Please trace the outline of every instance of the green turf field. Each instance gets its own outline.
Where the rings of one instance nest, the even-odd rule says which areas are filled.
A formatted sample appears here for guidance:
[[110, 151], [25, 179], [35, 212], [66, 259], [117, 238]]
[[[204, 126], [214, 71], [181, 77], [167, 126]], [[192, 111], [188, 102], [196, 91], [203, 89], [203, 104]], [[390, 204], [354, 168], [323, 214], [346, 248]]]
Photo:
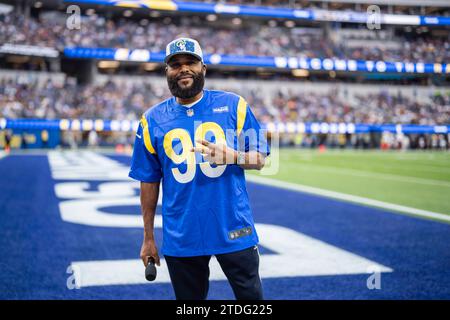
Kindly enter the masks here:
[[406, 206], [450, 215], [450, 152], [406, 152], [390, 151], [386, 152], [378, 151], [352, 151], [328, 150], [322, 153], [317, 150], [293, 149], [281, 149], [279, 172], [275, 175], [266, 177], [300, 184], [339, 192]]

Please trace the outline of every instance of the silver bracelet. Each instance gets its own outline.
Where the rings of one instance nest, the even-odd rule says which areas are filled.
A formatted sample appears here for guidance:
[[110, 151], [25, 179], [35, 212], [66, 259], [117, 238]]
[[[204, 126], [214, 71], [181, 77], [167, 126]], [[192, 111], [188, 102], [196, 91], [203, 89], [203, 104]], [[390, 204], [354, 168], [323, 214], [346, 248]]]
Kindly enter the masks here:
[[239, 151], [237, 153], [237, 163], [238, 165], [242, 165], [245, 164], [245, 152]]

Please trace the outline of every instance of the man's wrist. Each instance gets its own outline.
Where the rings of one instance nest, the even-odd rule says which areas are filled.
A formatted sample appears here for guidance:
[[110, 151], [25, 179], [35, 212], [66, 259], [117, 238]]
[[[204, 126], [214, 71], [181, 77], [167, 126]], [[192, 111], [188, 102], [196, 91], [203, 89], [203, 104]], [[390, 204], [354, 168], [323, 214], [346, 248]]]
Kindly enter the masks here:
[[237, 151], [236, 154], [236, 163], [237, 165], [241, 165], [245, 164], [245, 152], [241, 151]]
[[233, 164], [237, 164], [238, 155], [238, 151], [234, 150], [233, 155]]
[[155, 240], [153, 231], [149, 232], [144, 232], [144, 241], [146, 242], [150, 241], [154, 241]]

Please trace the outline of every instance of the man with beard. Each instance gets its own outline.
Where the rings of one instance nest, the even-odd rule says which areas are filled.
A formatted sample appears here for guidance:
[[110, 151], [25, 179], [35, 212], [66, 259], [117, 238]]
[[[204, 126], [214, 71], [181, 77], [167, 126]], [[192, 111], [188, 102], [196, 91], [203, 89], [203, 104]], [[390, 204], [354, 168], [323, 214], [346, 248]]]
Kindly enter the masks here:
[[140, 255], [145, 267], [150, 262], [161, 265], [154, 235], [154, 220], [161, 178], [163, 183], [162, 217], [163, 221], [163, 241], [162, 248], [176, 298], [186, 300], [206, 299], [209, 286], [209, 260], [215, 255], [232, 288], [236, 299], [263, 299], [259, 270], [258, 237], [255, 228], [245, 184], [244, 169], [261, 169], [269, 152], [268, 145], [252, 112], [243, 98], [233, 93], [203, 89], [206, 70], [199, 42], [189, 38], [179, 38], [167, 44], [165, 61], [167, 82], [173, 97], [154, 106], [144, 113], [137, 131], [129, 176], [141, 182], [141, 206], [144, 223], [144, 238]]

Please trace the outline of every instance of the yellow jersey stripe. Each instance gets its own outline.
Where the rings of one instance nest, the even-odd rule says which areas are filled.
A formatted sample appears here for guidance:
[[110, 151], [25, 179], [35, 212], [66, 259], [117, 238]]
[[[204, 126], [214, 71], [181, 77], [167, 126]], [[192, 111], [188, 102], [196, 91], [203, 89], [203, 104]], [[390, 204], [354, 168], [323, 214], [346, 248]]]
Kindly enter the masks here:
[[155, 154], [156, 154], [155, 150], [152, 145], [150, 137], [149, 129], [147, 120], [145, 117], [145, 115], [143, 115], [141, 119], [141, 123], [143, 128], [143, 133], [144, 143], [146, 148], [150, 153]]
[[247, 103], [244, 98], [240, 97], [238, 104], [237, 113], [237, 135], [239, 136], [243, 128], [245, 122], [247, 110]]

